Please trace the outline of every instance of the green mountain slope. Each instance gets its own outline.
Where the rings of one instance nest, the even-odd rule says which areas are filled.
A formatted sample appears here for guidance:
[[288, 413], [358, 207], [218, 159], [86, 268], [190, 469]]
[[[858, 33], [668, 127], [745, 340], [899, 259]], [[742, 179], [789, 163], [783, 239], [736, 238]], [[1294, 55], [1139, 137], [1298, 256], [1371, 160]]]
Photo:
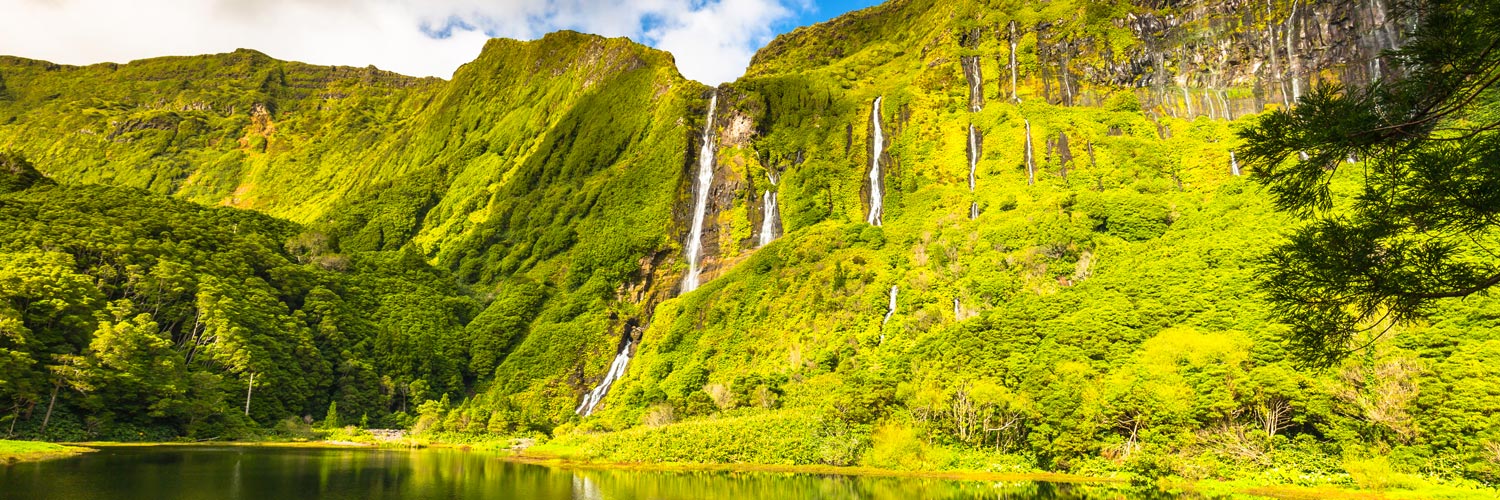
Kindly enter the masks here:
[[[283, 418], [320, 414], [334, 401], [348, 414], [383, 419], [391, 409], [409, 405], [413, 395], [391, 381], [422, 379], [437, 393], [460, 391], [472, 377], [465, 362], [469, 343], [463, 328], [479, 307], [449, 276], [430, 267], [413, 253], [337, 253], [327, 246], [327, 237], [282, 220], [232, 208], [208, 208], [131, 188], [59, 185], [38, 181], [27, 189], [0, 195], [0, 312], [3, 389], [8, 405], [8, 430], [38, 435], [64, 439], [166, 437], [180, 433], [205, 438], [238, 433], [257, 422], [268, 426]], [[31, 170], [23, 159], [5, 155], [0, 161], [18, 170]], [[246, 403], [252, 376], [255, 390]]]
[[[50, 340], [2, 345], [29, 382], [0, 388], [18, 423], [37, 428], [36, 408], [72, 361], [111, 377], [99, 345], [154, 329], [173, 346], [197, 337], [189, 320], [205, 314], [265, 340], [265, 355], [234, 355], [180, 368], [226, 398], [208, 409], [132, 408], [108, 421], [197, 433], [202, 420], [246, 426], [225, 410], [253, 372], [266, 374], [269, 392], [250, 416], [263, 425], [287, 416], [320, 415], [327, 404], [427, 433], [478, 435], [546, 434], [554, 451], [618, 460], [861, 464], [897, 468], [1038, 469], [1198, 478], [1248, 476], [1279, 483], [1348, 483], [1351, 472], [1387, 469], [1493, 481], [1500, 401], [1494, 394], [1495, 304], [1487, 297], [1451, 304], [1428, 324], [1404, 327], [1336, 370], [1306, 371], [1291, 363], [1252, 283], [1258, 258], [1291, 223], [1237, 172], [1235, 130], [1264, 109], [1287, 105], [1318, 82], [1366, 83], [1381, 77], [1406, 20], [1377, 0], [1247, 3], [896, 0], [778, 37], [757, 55], [744, 78], [712, 90], [678, 76], [668, 55], [621, 40], [558, 32], [535, 42], [493, 41], [449, 82], [275, 61], [251, 52], [72, 68], [14, 59], [0, 60], [0, 146], [24, 153], [61, 185], [17, 179], [0, 200], [17, 227], [1, 239], [19, 283], [43, 260], [77, 285], [74, 312], [31, 311], [31, 289], [12, 292], [13, 323], [39, 333], [70, 317]], [[114, 379], [101, 379], [99, 392], [64, 392], [69, 415], [91, 416], [108, 408]], [[117, 285], [175, 266], [189, 270], [170, 295]], [[703, 287], [682, 288], [701, 193]], [[153, 253], [189, 230], [216, 235], [185, 255]], [[110, 257], [110, 271], [93, 264], [105, 242], [151, 242]], [[167, 227], [143, 227], [114, 208], [168, 214]], [[709, 185], [698, 184], [704, 128], [713, 148]], [[76, 218], [82, 230], [48, 237], [36, 227]], [[339, 373], [309, 385], [270, 373]], [[219, 218], [254, 221], [253, 239]], [[174, 359], [149, 338], [139, 354]], [[603, 396], [592, 415], [579, 407], [589, 393]], [[248, 208], [272, 217], [190, 203]]]

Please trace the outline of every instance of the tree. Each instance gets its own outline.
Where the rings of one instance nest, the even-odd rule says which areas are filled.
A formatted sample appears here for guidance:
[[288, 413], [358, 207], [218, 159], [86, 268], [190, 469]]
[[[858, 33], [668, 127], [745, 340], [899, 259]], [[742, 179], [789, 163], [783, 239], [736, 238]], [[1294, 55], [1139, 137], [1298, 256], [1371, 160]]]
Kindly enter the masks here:
[[133, 314], [134, 306], [127, 299], [110, 304], [110, 317], [102, 318], [92, 340], [84, 363], [91, 385], [100, 389], [98, 393], [101, 409], [106, 412], [113, 408], [132, 408], [143, 403], [147, 410], [146, 416], [158, 418], [180, 416], [189, 402], [186, 398], [187, 377], [180, 356], [173, 348], [172, 343], [149, 314]]
[[1433, 0], [1418, 4], [1411, 15], [1420, 21], [1403, 48], [1388, 55], [1399, 71], [1362, 89], [1322, 84], [1291, 109], [1271, 112], [1240, 133], [1245, 142], [1240, 155], [1257, 181], [1268, 189], [1278, 207], [1310, 221], [1263, 258], [1260, 282], [1279, 319], [1293, 327], [1289, 337], [1294, 352], [1309, 365], [1329, 366], [1380, 337], [1393, 326], [1422, 318], [1441, 299], [1471, 296], [1500, 284], [1500, 262], [1495, 247], [1500, 220], [1500, 30], [1500, 3]]

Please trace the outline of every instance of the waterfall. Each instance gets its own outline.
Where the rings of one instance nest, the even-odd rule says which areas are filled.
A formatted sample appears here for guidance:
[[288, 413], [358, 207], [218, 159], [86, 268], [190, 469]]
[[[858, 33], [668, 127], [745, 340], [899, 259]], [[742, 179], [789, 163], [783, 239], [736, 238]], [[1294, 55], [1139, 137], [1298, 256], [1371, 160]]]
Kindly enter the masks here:
[[694, 217], [688, 243], [687, 255], [689, 262], [689, 269], [682, 286], [682, 293], [693, 291], [700, 285], [699, 279], [702, 251], [702, 236], [710, 189], [712, 185], [713, 177], [715, 142], [713, 135], [717, 96], [716, 91], [711, 101], [702, 138], [702, 144], [699, 155], [699, 166], [695, 189]]
[[608, 392], [612, 384], [623, 375], [630, 360], [630, 350], [634, 341], [629, 339], [612, 362], [606, 375], [595, 388], [586, 394], [579, 406], [575, 409], [575, 413], [581, 416], [587, 416], [591, 414], [597, 405]]
[[981, 112], [983, 105], [983, 78], [980, 63], [979, 56], [965, 56], [959, 59], [969, 87], [970, 112]]
[[955, 321], [962, 321], [962, 316], [960, 300], [956, 296], [953, 300], [953, 305], [954, 317]]
[[1294, 0], [1291, 6], [1291, 11], [1285, 25], [1285, 44], [1289, 61], [1289, 72], [1291, 77], [1292, 97], [1293, 103], [1300, 99], [1301, 91], [1300, 83], [1299, 79], [1301, 70], [1300, 67], [1300, 62], [1294, 49], [1293, 36], [1294, 25], [1297, 21], [1297, 5], [1298, 1]]
[[[976, 168], [979, 155], [979, 144], [977, 138], [977, 132], [972, 122], [968, 128], [969, 156], [969, 167], [968, 184], [972, 195], [976, 189]], [[978, 218], [978, 209], [977, 202], [971, 200], [971, 206], [969, 212], [969, 216], [971, 220]]]
[[881, 226], [882, 222], [883, 208], [880, 165], [880, 158], [883, 153], [883, 133], [880, 122], [880, 106], [883, 96], [877, 98], [874, 102], [871, 118], [873, 134], [873, 145], [871, 160], [871, 168], [869, 173], [870, 185], [870, 210], [866, 221], [873, 226]]
[[1028, 177], [1028, 185], [1033, 185], [1035, 182], [1035, 169], [1034, 162], [1033, 145], [1031, 133], [1031, 128], [1028, 120], [1022, 119], [1025, 126], [1025, 161]]
[[898, 287], [894, 284], [890, 290], [888, 310], [883, 319], [882, 326], [889, 322], [896, 310], [897, 304]]
[[1017, 38], [1015, 21], [1011, 21], [1008, 25], [1010, 35], [1009, 38], [1009, 66], [1011, 77], [1011, 86], [1010, 98], [1016, 102], [1020, 102], [1017, 92], [1017, 59], [1016, 55], [1017, 47]]
[[979, 154], [978, 149], [977, 134], [974, 126], [971, 123], [968, 128], [969, 156], [969, 167], [968, 184], [972, 194], [976, 188], [976, 167]]
[[763, 194], [763, 219], [760, 230], [759, 241], [759, 246], [765, 246], [775, 239], [775, 222], [778, 217], [777, 208], [777, 200], [775, 192], [767, 190]]
[[1234, 151], [1230, 151], [1231, 171], [1233, 175], [1237, 177], [1241, 175], [1241, 171], [1237, 163]]

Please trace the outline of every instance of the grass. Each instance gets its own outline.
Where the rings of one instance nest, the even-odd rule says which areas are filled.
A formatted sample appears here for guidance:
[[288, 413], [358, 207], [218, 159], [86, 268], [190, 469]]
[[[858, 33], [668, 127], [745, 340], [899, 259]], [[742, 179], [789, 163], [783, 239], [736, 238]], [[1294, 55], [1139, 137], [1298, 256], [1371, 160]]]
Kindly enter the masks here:
[[0, 464], [7, 465], [23, 462], [28, 462], [70, 457], [95, 450], [78, 446], [62, 445], [44, 442], [0, 440]]

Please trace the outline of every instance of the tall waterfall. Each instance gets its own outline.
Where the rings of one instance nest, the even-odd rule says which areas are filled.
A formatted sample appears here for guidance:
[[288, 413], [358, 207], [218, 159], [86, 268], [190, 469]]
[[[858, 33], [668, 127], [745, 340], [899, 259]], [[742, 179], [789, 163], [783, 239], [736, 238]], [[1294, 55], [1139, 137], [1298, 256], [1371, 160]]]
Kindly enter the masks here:
[[873, 137], [871, 167], [869, 172], [870, 188], [870, 210], [866, 221], [873, 226], [878, 226], [882, 225], [883, 205], [883, 198], [880, 165], [880, 158], [883, 153], [883, 143], [884, 139], [880, 121], [880, 107], [883, 96], [875, 98], [871, 118]]
[[888, 310], [883, 319], [882, 326], [889, 322], [896, 310], [897, 306], [898, 287], [894, 284], [891, 288], [889, 295], [889, 299]]
[[978, 145], [976, 130], [972, 123], [968, 128], [969, 158], [969, 165], [968, 184], [972, 194], [976, 188], [976, 167], [979, 154], [978, 150], [979, 144]]
[[1009, 34], [1009, 67], [1011, 76], [1010, 95], [1010, 99], [1016, 102], [1020, 102], [1017, 92], [1017, 58], [1016, 54], [1017, 48], [1017, 41], [1016, 24], [1013, 20], [1008, 24]]
[[763, 193], [763, 219], [760, 230], [759, 241], [759, 246], [764, 246], [770, 243], [776, 238], [775, 229], [775, 223], [779, 215], [777, 212], [777, 202], [776, 193], [768, 190]]
[[1025, 161], [1028, 177], [1028, 185], [1035, 184], [1035, 171], [1033, 145], [1030, 125], [1028, 120], [1023, 119], [1025, 127]]
[[[976, 168], [979, 155], [979, 145], [976, 130], [972, 122], [968, 128], [969, 156], [969, 169], [968, 182], [971, 195], [976, 191]], [[969, 216], [971, 220], [978, 218], [978, 207], [976, 201], [971, 201]]]
[[1230, 151], [1229, 156], [1230, 154], [1231, 167], [1232, 175], [1237, 177], [1241, 175], [1241, 171], [1236, 159], [1234, 151]]
[[[762, 199], [763, 204], [762, 219], [758, 241], [758, 246], [765, 246], [776, 238], [776, 225], [779, 219], [777, 192], [770, 190], [765, 190]], [[775, 175], [768, 170], [766, 174], [770, 186], [775, 187], [778, 183]]]
[[962, 319], [961, 303], [959, 299], [955, 297], [953, 300], [953, 305], [954, 317], [955, 321], [961, 321]]
[[695, 189], [694, 217], [688, 244], [687, 255], [689, 262], [689, 269], [682, 286], [683, 293], [692, 291], [699, 287], [700, 264], [702, 253], [702, 236], [709, 195], [712, 185], [715, 149], [714, 130], [714, 121], [717, 98], [716, 91], [711, 101], [702, 138], [702, 144], [699, 155], [699, 166]]
[[587, 416], [591, 414], [597, 405], [608, 392], [613, 383], [623, 375], [630, 360], [630, 350], [634, 340], [628, 340], [612, 362], [606, 375], [595, 388], [586, 394], [579, 406], [575, 409], [575, 413], [581, 416]]
[[[894, 285], [890, 289], [888, 309], [887, 312], [884, 316], [881, 326], [883, 327], [888, 323], [895, 313], [897, 305], [898, 286]], [[879, 344], [883, 344], [886, 336], [883, 330], [879, 338]]]

